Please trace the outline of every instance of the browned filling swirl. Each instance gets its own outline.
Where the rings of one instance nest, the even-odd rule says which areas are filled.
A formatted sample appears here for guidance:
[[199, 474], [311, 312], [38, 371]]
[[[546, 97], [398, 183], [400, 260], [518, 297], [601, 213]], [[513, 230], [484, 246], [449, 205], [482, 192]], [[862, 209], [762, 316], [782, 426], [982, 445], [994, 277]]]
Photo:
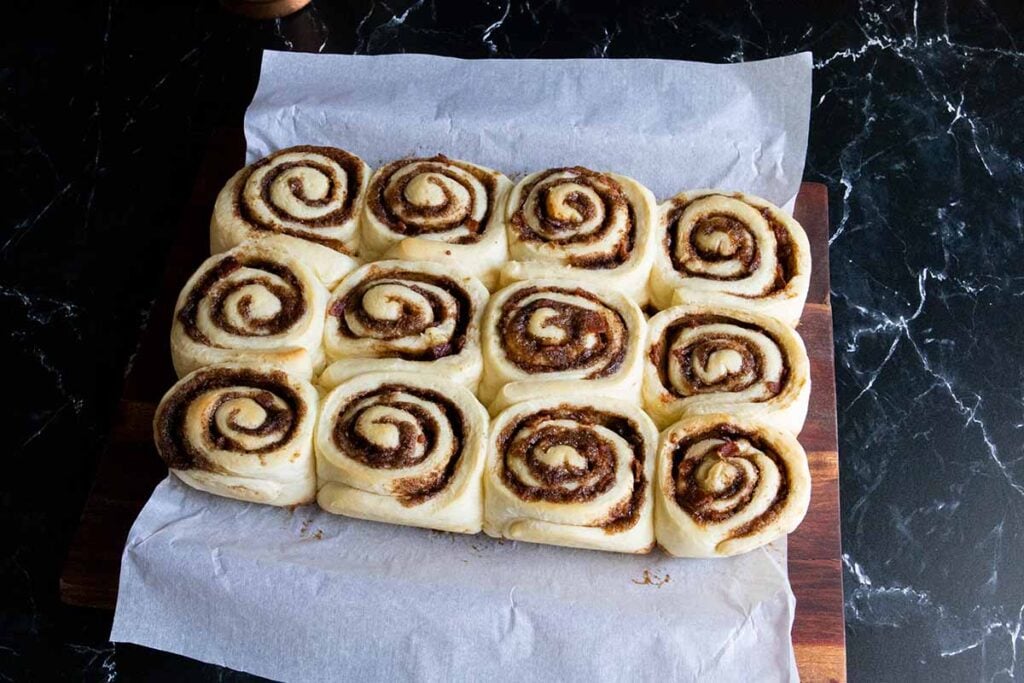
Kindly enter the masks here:
[[754, 433], [750, 433], [730, 425], [720, 425], [703, 433], [692, 435], [677, 444], [672, 455], [672, 475], [675, 503], [695, 521], [701, 524], [722, 523], [745, 511], [758, 494], [758, 488], [766, 485], [767, 473], [764, 468], [771, 468], [775, 488], [760, 504], [762, 509], [752, 520], [730, 531], [728, 538], [738, 538], [754, 534], [777, 518], [788, 497], [789, 473], [785, 462], [768, 442]]
[[[644, 470], [644, 439], [637, 425], [626, 417], [583, 406], [563, 404], [559, 406], [525, 415], [507, 425], [497, 437], [496, 446], [501, 458], [500, 475], [504, 484], [522, 500], [567, 504], [591, 502], [616, 488], [625, 492], [610, 504], [602, 521], [598, 525], [610, 533], [617, 533], [633, 527], [638, 521], [645, 497], [646, 478]], [[617, 436], [618, 440], [609, 437], [609, 433]]]
[[529, 374], [583, 371], [586, 379], [606, 377], [615, 373], [622, 365], [630, 342], [629, 331], [623, 316], [596, 295], [581, 288], [535, 286], [520, 289], [505, 302], [496, 327], [507, 361]]
[[378, 221], [395, 233], [409, 236], [434, 235], [451, 244], [469, 244], [478, 242], [495, 210], [497, 180], [491, 172], [473, 165], [439, 155], [429, 158], [414, 158], [398, 160], [385, 166], [375, 174], [368, 192], [368, 207]]
[[[701, 215], [689, 230], [681, 231], [678, 227], [686, 209], [696, 202], [707, 200], [710, 196], [704, 195], [685, 202], [674, 199], [665, 219], [667, 228], [663, 247], [677, 272], [691, 277], [724, 282], [736, 282], [750, 278], [767, 262], [774, 272], [756, 292], [735, 292], [740, 295], [752, 297], [765, 296], [784, 289], [796, 271], [796, 260], [789, 231], [768, 208], [755, 208], [765, 220], [776, 241], [776, 252], [766, 261], [767, 255], [760, 252], [755, 231], [742, 217], [725, 212]], [[732, 268], [715, 269], [715, 264], [727, 264], [733, 264]], [[681, 248], [680, 239], [685, 239], [686, 249]], [[711, 195], [710, 197], [727, 197], [727, 195]]]
[[329, 320], [341, 347], [368, 340], [374, 342], [373, 353], [375, 357], [411, 360], [433, 360], [460, 353], [467, 341], [467, 334], [474, 312], [474, 305], [467, 291], [453, 278], [400, 269], [374, 268], [355, 286], [342, 296], [333, 300], [328, 312]]
[[155, 421], [155, 438], [158, 451], [169, 468], [181, 470], [197, 469], [213, 472], [224, 472], [221, 467], [211, 459], [210, 454], [220, 451], [249, 454], [255, 457], [262, 457], [286, 447], [293, 438], [298, 426], [307, 415], [307, 407], [301, 396], [291, 387], [287, 375], [279, 371], [264, 372], [247, 369], [206, 368], [196, 373], [176, 387], [162, 402]]
[[510, 215], [509, 225], [526, 251], [543, 250], [547, 244], [560, 247], [565, 265], [590, 269], [611, 269], [624, 263], [630, 258], [635, 243], [637, 230], [635, 210], [619, 182], [609, 175], [577, 166], [551, 169], [540, 174], [522, 188], [519, 203]]
[[[279, 335], [289, 331], [301, 320], [308, 308], [305, 288], [294, 272], [284, 264], [271, 261], [264, 257], [250, 257], [226, 255], [204, 273], [191, 289], [176, 316], [184, 331], [193, 341], [209, 346], [223, 348], [225, 344], [216, 342], [209, 336], [215, 333], [223, 341], [224, 335], [243, 338]], [[205, 312], [200, 323], [201, 312]], [[204, 329], [204, 324], [212, 327]]]
[[724, 316], [710, 315], [685, 315], [667, 327], [659, 339], [650, 348], [649, 359], [657, 370], [661, 385], [679, 398], [712, 393], [745, 393], [743, 400], [763, 402], [779, 394], [788, 381], [790, 373], [789, 358], [778, 339], [761, 327]]
[[735, 275], [727, 276], [715, 276], [721, 279], [735, 280], [745, 277], [756, 268], [760, 260], [754, 239], [744, 224], [737, 217], [726, 215], [712, 215], [701, 220], [690, 235], [690, 243], [693, 250], [704, 260], [713, 261], [736, 260], [743, 264], [744, 269]]
[[[391, 471], [390, 491], [403, 505], [411, 506], [423, 503], [443, 491], [451, 481], [463, 456], [464, 418], [458, 406], [440, 392], [397, 384], [388, 384], [349, 398], [334, 418], [331, 439], [339, 453], [370, 468]], [[406, 475], [401, 471], [414, 467], [425, 469], [425, 473]]]
[[[509, 448], [507, 457], [518, 459], [525, 463], [536, 484], [528, 485], [505, 470], [506, 481], [514, 486], [518, 494], [526, 500], [543, 500], [562, 503], [591, 499], [609, 489], [615, 480], [615, 452], [613, 446], [592, 432], [573, 427], [548, 425], [540, 427], [526, 436], [514, 442]], [[539, 456], [557, 447], [569, 447], [575, 455], [574, 459], [554, 464], [542, 461]], [[572, 488], [565, 487], [569, 482], [578, 485]]]
[[[237, 216], [254, 229], [285, 234], [319, 243], [339, 251], [348, 251], [343, 240], [325, 234], [318, 234], [318, 229], [339, 227], [351, 221], [354, 217], [364, 179], [365, 169], [358, 157], [335, 147], [297, 146], [273, 153], [245, 168], [236, 185], [234, 204]], [[303, 154], [309, 157], [301, 160], [279, 161], [283, 155]], [[257, 198], [251, 201], [254, 192]]]

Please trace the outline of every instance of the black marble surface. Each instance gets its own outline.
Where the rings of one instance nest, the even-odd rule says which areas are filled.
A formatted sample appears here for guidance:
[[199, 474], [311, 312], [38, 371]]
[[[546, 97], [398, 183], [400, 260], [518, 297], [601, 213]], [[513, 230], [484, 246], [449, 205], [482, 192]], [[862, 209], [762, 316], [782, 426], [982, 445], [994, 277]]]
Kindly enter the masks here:
[[355, 53], [424, 52], [465, 57], [655, 57], [717, 61], [750, 60], [811, 49], [815, 63], [812, 119], [806, 178], [829, 184], [833, 222], [831, 252], [840, 420], [842, 507], [849, 673], [854, 681], [956, 680], [1005, 681], [1024, 671], [1024, 92], [1024, 17], [1020, 3], [991, 0], [830, 3], [689, 2], [444, 2], [440, 0], [332, 3], [323, 0], [284, 21], [252, 22], [224, 13], [216, 3], [124, 2], [35, 2], [4, 4], [0, 105], [0, 307], [5, 395], [16, 398], [5, 411], [0, 482], [0, 680], [236, 679], [245, 676], [174, 656], [108, 643], [110, 614], [60, 606], [56, 582], [138, 333], [145, 322], [165, 253], [211, 129], [238, 121], [256, 83], [261, 48]]

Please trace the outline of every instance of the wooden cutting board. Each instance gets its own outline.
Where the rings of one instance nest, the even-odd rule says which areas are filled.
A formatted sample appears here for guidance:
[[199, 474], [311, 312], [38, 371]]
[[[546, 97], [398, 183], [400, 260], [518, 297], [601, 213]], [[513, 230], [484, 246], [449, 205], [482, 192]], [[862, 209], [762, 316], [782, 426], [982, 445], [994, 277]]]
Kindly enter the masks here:
[[[155, 407], [164, 391], [175, 381], [167, 343], [176, 295], [195, 268], [208, 254], [208, 225], [215, 197], [222, 185], [243, 163], [244, 141], [240, 130], [232, 129], [214, 135], [167, 261], [163, 280], [137, 354], [128, 374], [106, 449], [100, 457], [96, 478], [68, 553], [60, 581], [61, 599], [69, 605], [113, 609], [116, 601], [121, 553], [132, 522], [166, 471], [152, 444], [151, 423]], [[793, 638], [800, 673], [804, 681], [845, 681], [846, 673], [840, 554], [836, 411], [831, 308], [829, 302], [827, 190], [823, 184], [803, 183], [794, 211], [810, 237], [814, 267], [809, 295], [799, 330], [805, 340], [812, 366], [812, 392], [807, 422], [799, 439], [808, 452], [813, 482], [812, 498], [807, 518], [789, 540], [789, 576], [798, 602]]]

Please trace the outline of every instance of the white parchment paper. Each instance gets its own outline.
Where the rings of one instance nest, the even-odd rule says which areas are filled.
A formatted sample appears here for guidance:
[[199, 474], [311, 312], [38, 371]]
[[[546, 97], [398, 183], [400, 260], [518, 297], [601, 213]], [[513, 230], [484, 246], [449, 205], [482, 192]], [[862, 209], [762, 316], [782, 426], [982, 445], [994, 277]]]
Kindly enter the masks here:
[[[790, 637], [795, 602], [787, 579], [784, 542], [730, 560], [675, 560], [658, 551], [646, 556], [626, 556], [439, 533], [335, 517], [312, 506], [290, 510], [240, 503], [196, 492], [170, 477], [159, 485], [131, 530], [124, 554], [112, 639], [161, 649], [272, 678], [292, 681], [417, 680], [793, 680], [797, 678]], [[663, 199], [682, 189], [700, 187], [739, 189], [791, 205], [802, 176], [807, 138], [811, 81], [810, 54], [745, 64], [715, 65], [655, 60], [467, 61], [417, 55], [335, 56], [267, 52], [260, 83], [245, 120], [249, 161], [286, 145], [333, 144], [358, 153], [372, 165], [406, 155], [443, 153], [491, 166], [514, 176], [545, 167], [577, 164], [633, 175]]]

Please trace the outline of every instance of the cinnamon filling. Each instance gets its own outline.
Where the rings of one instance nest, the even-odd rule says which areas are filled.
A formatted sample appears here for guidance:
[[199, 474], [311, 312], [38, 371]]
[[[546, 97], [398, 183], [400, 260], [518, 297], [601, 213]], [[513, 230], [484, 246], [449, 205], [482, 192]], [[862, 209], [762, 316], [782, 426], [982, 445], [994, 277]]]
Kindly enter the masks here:
[[[209, 337], [200, 330], [197, 323], [198, 311], [204, 300], [209, 304], [211, 322], [219, 329], [237, 337], [270, 336], [287, 331], [299, 321], [308, 309], [302, 284], [298, 278], [287, 266], [260, 258], [245, 259], [234, 256], [225, 256], [204, 274], [191, 290], [177, 316], [186, 334], [197, 343], [214, 346]], [[276, 299], [279, 309], [270, 317], [253, 315], [251, 297], [243, 296], [238, 300], [235, 312], [245, 323], [245, 327], [236, 326], [226, 312], [229, 297], [236, 292], [249, 286], [258, 286]], [[226, 282], [229, 276], [243, 267], [271, 274], [284, 281], [284, 285], [258, 273], [244, 279]]]
[[[702, 466], [713, 467], [720, 463], [726, 463], [731, 459], [745, 457], [735, 442], [740, 439], [745, 440], [775, 463], [780, 475], [780, 484], [768, 509], [758, 517], [732, 531], [728, 538], [739, 538], [756, 533], [777, 518], [788, 496], [789, 488], [789, 473], [785, 462], [768, 442], [756, 434], [726, 424], [717, 426], [704, 432], [689, 436], [677, 444], [672, 454], [672, 480], [675, 486], [674, 501], [698, 524], [716, 523], [728, 520], [752, 499], [758, 483], [757, 477], [751, 480], [744, 468], [730, 468], [728, 477], [719, 475], [719, 488], [712, 490], [698, 482], [698, 475], [708, 476], [708, 471], [702, 471]], [[686, 458], [686, 453], [693, 445], [709, 439], [725, 441], [697, 458]], [[730, 498], [742, 493], [726, 510], [715, 510], [711, 505], [717, 500]], [[680, 491], [679, 481], [685, 482], [685, 487]]]
[[[627, 233], [626, 239], [617, 243], [611, 252], [571, 256], [567, 262], [570, 266], [592, 270], [611, 269], [620, 266], [629, 259], [634, 247], [636, 234], [636, 229], [632, 227]], [[629, 222], [630, 226], [636, 226], [635, 211], [631, 202], [628, 206]]]
[[339, 165], [345, 172], [345, 203], [336, 210], [318, 218], [302, 218], [289, 214], [275, 203], [271, 196], [272, 187], [282, 174], [293, 168], [312, 168], [324, 175], [328, 183], [328, 191], [325, 197], [318, 199], [307, 198], [301, 180], [294, 178], [290, 179], [288, 187], [294, 197], [307, 205], [315, 207], [328, 205], [337, 198], [342, 187], [332, 169], [314, 160], [296, 161], [280, 164], [265, 175], [260, 186], [261, 199], [272, 213], [283, 221], [298, 223], [311, 229], [340, 226], [353, 218], [363, 181], [364, 168], [357, 157], [343, 150], [335, 148], [304, 145], [278, 151], [245, 168], [236, 185], [237, 189], [234, 202], [235, 212], [242, 220], [255, 229], [285, 234], [315, 242], [339, 251], [348, 253], [343, 241], [310, 232], [293, 229], [280, 224], [263, 222], [252, 211], [243, 198], [244, 189], [253, 172], [273, 163], [276, 158], [284, 154], [297, 153], [314, 154], [328, 157]]
[[[744, 279], [757, 270], [761, 262], [755, 240], [742, 220], [736, 216], [725, 214], [717, 214], [701, 218], [690, 233], [690, 246], [701, 259], [707, 261], [738, 260], [744, 267], [742, 272], [732, 276], [718, 276], [707, 273], [693, 274], [677, 256], [678, 230], [673, 228], [691, 202], [683, 203], [675, 202], [665, 219], [667, 227], [664, 246], [674, 268], [677, 272], [708, 280], [729, 281]], [[795, 274], [796, 262], [789, 232], [776, 218], [769, 208], [761, 208], [757, 211], [763, 216], [775, 236], [777, 244], [778, 263], [774, 280], [771, 286], [756, 296], [768, 296], [784, 289]], [[694, 198], [693, 202], [705, 199], [710, 195]]]
[[[574, 184], [589, 188], [600, 198], [605, 218], [610, 217], [625, 209], [629, 215], [625, 236], [608, 252], [570, 256], [566, 262], [575, 267], [590, 269], [611, 269], [629, 260], [636, 240], [636, 220], [634, 208], [620, 185], [610, 176], [579, 166], [550, 169], [523, 187], [521, 195], [523, 203], [510, 218], [510, 226], [523, 242], [540, 242], [561, 245], [572, 245], [597, 243], [604, 239], [612, 228], [611, 222], [607, 220], [595, 230], [581, 233], [578, 228], [598, 215], [598, 207], [593, 204], [591, 198], [580, 192], [569, 192], [560, 202], [572, 210], [569, 217], [560, 217], [545, 210], [552, 202], [552, 194], [563, 184]], [[539, 185], [534, 215], [527, 217], [525, 207], [526, 200]], [[571, 173], [573, 177], [547, 182], [550, 177], [562, 173]], [[545, 235], [530, 226], [531, 217], [542, 229]]]
[[[209, 392], [233, 388], [217, 398], [205, 413], [204, 438], [215, 448], [225, 450], [238, 450], [257, 456], [278, 450], [292, 439], [297, 428], [306, 417], [307, 408], [301, 397], [291, 386], [287, 375], [280, 371], [261, 372], [247, 369], [206, 368], [182, 384], [164, 402], [156, 417], [154, 427], [156, 445], [159, 453], [169, 468], [181, 470], [195, 469], [221, 473], [221, 468], [208, 460], [196, 446], [183, 438], [186, 431], [185, 419], [190, 405], [198, 398]], [[238, 419], [236, 414], [229, 415], [228, 424], [233, 430], [244, 434], [261, 436], [278, 435], [275, 441], [256, 448], [246, 448], [219, 428], [214, 416], [225, 403], [240, 398], [257, 403], [266, 413], [259, 425], [247, 424]], [[282, 401], [286, 407], [276, 406], [276, 399]]]
[[[778, 381], [764, 383], [769, 395], [755, 398], [752, 402], [764, 402], [779, 394], [788, 382], [790, 373], [789, 355], [777, 338], [767, 331], [755, 325], [724, 316], [707, 314], [686, 316], [666, 327], [660, 339], [650, 347], [649, 358], [658, 372], [660, 384], [680, 398], [702, 393], [725, 392], [738, 392], [748, 387], [763, 375], [764, 358], [761, 349], [749, 340], [723, 334], [707, 335], [694, 344], [670, 351], [680, 331], [716, 324], [725, 324], [753, 331], [766, 336], [780, 349], [782, 362], [782, 373]], [[740, 356], [740, 366], [729, 368], [730, 372], [717, 382], [707, 382], [694, 369], [699, 366], [707, 367], [713, 355], [723, 351], [733, 351]], [[678, 364], [690, 392], [682, 391], [669, 379], [669, 365], [672, 361]], [[753, 373], [754, 380], [743, 382], [733, 378], [749, 377]]]
[[691, 248], [705, 261], [715, 261], [736, 260], [743, 264], [745, 271], [734, 276], [716, 276], [715, 279], [726, 280], [737, 280], [746, 277], [759, 266], [760, 259], [752, 237], [742, 222], [734, 216], [719, 214], [704, 217], [691, 232], [690, 237]]
[[[436, 419], [420, 405], [403, 399], [401, 395], [412, 396], [436, 405], [443, 413], [452, 437], [452, 448], [444, 468], [415, 477], [403, 478], [396, 483], [392, 492], [404, 506], [413, 506], [425, 502], [445, 489], [453, 477], [463, 454], [462, 436], [465, 429], [462, 412], [454, 403], [440, 392], [397, 384], [386, 384], [372, 390], [355, 395], [348, 399], [348, 406], [368, 404], [354, 409], [344, 408], [336, 417], [331, 435], [334, 446], [348, 457], [374, 469], [397, 470], [413, 467], [421, 463], [436, 450], [440, 434], [444, 426], [437, 423]], [[357, 426], [368, 410], [379, 407], [388, 407], [404, 413], [416, 421], [416, 426], [402, 420], [383, 418], [375, 421], [393, 426], [399, 433], [393, 446], [370, 440]]]
[[[379, 172], [368, 191], [368, 206], [375, 216], [392, 231], [399, 234], [413, 236], [430, 233], [441, 233], [457, 228], [463, 228], [469, 233], [444, 240], [452, 244], [470, 244], [478, 242], [494, 211], [496, 184], [494, 176], [486, 171], [441, 155], [428, 158], [410, 158], [392, 162]], [[428, 173], [443, 176], [460, 185], [468, 194], [466, 207], [458, 207], [456, 199], [450, 189], [440, 182], [431, 182], [443, 197], [443, 201], [422, 205], [411, 205], [406, 198], [407, 189], [418, 177]], [[484, 187], [486, 206], [484, 214], [478, 219], [472, 217], [471, 212], [477, 201], [477, 189], [465, 183], [464, 178], [452, 170], [453, 166], [471, 175]], [[395, 211], [398, 206], [414, 217], [426, 219], [447, 218], [433, 225], [419, 224], [412, 220], [405, 220]], [[392, 185], [391, 178], [409, 164], [418, 164], [417, 172], [408, 174]]]
[[[260, 190], [261, 198], [273, 214], [279, 219], [291, 221], [296, 219], [276, 204], [271, 196], [271, 190], [281, 175], [294, 168], [310, 168], [319, 171], [328, 181], [328, 191], [323, 198], [318, 199], [307, 196], [303, 182], [297, 178], [289, 178], [288, 185], [291, 194], [299, 201], [309, 206], [316, 207], [326, 206], [336, 200], [340, 187], [330, 168], [313, 160], [307, 160], [278, 164], [262, 178]], [[312, 219], [302, 219], [303, 224], [312, 227], [324, 227], [338, 224], [351, 214], [351, 205], [347, 205], [335, 213]]]
[[[382, 340], [394, 340], [421, 333], [429, 324], [436, 325], [449, 315], [447, 308], [432, 290], [415, 283], [426, 283], [442, 289], [456, 301], [456, 318], [453, 332], [449, 338], [437, 344], [415, 351], [381, 348], [377, 357], [428, 361], [458, 354], [466, 344], [468, 330], [473, 313], [473, 304], [467, 292], [454, 279], [412, 271], [378, 268], [369, 271], [363, 281], [331, 306], [328, 315], [334, 318], [340, 335], [350, 338], [359, 338], [358, 334], [353, 331], [346, 320], [346, 315], [352, 313], [365, 328], [378, 331]], [[392, 281], [404, 285], [427, 301], [433, 314], [429, 323], [424, 311], [408, 302], [398, 301], [401, 306], [401, 315], [392, 320], [383, 320], [370, 315], [361, 307], [366, 292], [381, 283]]]
[[[617, 449], [597, 432], [587, 427], [600, 426], [614, 432], [631, 446], [632, 495], [612, 507], [600, 525], [607, 533], [618, 533], [633, 527], [637, 523], [645, 497], [644, 440], [639, 428], [628, 418], [584, 406], [562, 404], [555, 407], [526, 415], [507, 425], [497, 437], [496, 447], [502, 458], [501, 477], [506, 486], [523, 500], [566, 504], [590, 501], [608, 491], [616, 482]], [[513, 460], [521, 461], [539, 485], [524, 482], [508, 464]], [[559, 425], [544, 424], [555, 419], [578, 422], [582, 426], [575, 429]], [[550, 454], [561, 449], [572, 455], [560, 461], [550, 462]]]
[[[618, 370], [624, 361], [629, 343], [629, 331], [621, 314], [610, 307], [594, 294], [581, 288], [541, 287], [526, 287], [509, 298], [497, 324], [502, 346], [509, 361], [524, 371], [535, 374], [573, 370], [581, 368], [594, 368], [585, 378], [592, 379], [610, 376]], [[597, 311], [552, 298], [540, 297], [522, 305], [520, 301], [539, 293], [560, 294], [582, 298], [597, 304], [602, 308]], [[558, 332], [558, 343], [552, 343], [552, 336], [538, 336], [530, 331], [533, 323], [541, 313], [546, 313], [545, 327]]]

